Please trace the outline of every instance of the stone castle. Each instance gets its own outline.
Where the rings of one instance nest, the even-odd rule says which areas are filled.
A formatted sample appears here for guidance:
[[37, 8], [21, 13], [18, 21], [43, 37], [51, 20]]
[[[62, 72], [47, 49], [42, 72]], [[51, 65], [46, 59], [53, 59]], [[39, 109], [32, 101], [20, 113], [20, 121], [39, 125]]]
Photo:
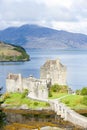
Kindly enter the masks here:
[[22, 92], [26, 89], [28, 89], [29, 93], [29, 96], [33, 97], [42, 98], [48, 98], [48, 91], [50, 86], [54, 84], [66, 85], [66, 67], [60, 63], [61, 62], [57, 59], [58, 60], [47, 60], [45, 64], [41, 67], [40, 72], [40, 79], [37, 79], [32, 76], [31, 76], [27, 78], [24, 78], [20, 75], [22, 74], [12, 74], [10, 73], [7, 78], [6, 80], [6, 84], [7, 92]]
[[55, 60], [47, 60], [45, 64], [41, 67], [40, 72], [40, 78], [43, 79], [51, 79], [51, 84], [54, 85], [52, 84], [66, 85], [66, 67], [65, 66], [61, 64], [59, 59]]

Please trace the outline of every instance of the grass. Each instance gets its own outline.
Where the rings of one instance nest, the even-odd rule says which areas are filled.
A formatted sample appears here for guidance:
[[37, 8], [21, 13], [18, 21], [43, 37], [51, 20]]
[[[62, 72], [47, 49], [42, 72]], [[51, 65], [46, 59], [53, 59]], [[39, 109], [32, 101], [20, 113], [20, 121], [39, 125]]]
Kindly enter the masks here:
[[62, 103], [66, 104], [67, 106], [75, 110], [83, 109], [87, 109], [87, 105], [85, 105], [82, 103], [83, 101], [84, 96], [80, 95], [74, 95], [65, 93], [51, 92], [51, 94], [52, 96], [48, 98], [51, 99], [55, 99], [60, 98], [64, 96], [66, 96], [64, 98], [60, 99]]
[[62, 101], [62, 102], [68, 106], [73, 109], [87, 109], [87, 106], [82, 104], [82, 101], [84, 96], [80, 95], [70, 95], [60, 100]]
[[[32, 100], [26, 97], [22, 97], [22, 95], [23, 94], [19, 93], [15, 92], [17, 93], [12, 93], [5, 95], [6, 97], [4, 102], [6, 105], [7, 103], [10, 108], [15, 107], [19, 107], [23, 105], [24, 104], [25, 104], [30, 108], [34, 109], [39, 108], [49, 107], [49, 104], [45, 102], [43, 102]], [[66, 93], [64, 93], [52, 92], [52, 97], [49, 97], [49, 99], [55, 99], [65, 96], [67, 97], [62, 98], [61, 101], [62, 102], [71, 108], [75, 110], [83, 109], [87, 109], [87, 105], [85, 105], [82, 103], [84, 96], [80, 95], [69, 95]]]
[[64, 93], [52, 92], [52, 96], [48, 98], [50, 99], [54, 99], [59, 98], [63, 96], [68, 95], [67, 93]]
[[0, 55], [4, 54], [6, 57], [6, 55], [11, 56], [17, 55], [17, 56], [21, 55], [21, 53], [14, 50], [8, 49], [3, 49], [1, 50], [0, 51]]
[[7, 97], [4, 102], [6, 105], [7, 103], [10, 108], [15, 107], [19, 107], [23, 105], [24, 104], [25, 104], [30, 108], [34, 109], [37, 108], [42, 108], [50, 106], [49, 105], [49, 104], [45, 102], [41, 102], [33, 100], [30, 99], [26, 97], [22, 98], [22, 94], [20, 93], [10, 93], [8, 97]]

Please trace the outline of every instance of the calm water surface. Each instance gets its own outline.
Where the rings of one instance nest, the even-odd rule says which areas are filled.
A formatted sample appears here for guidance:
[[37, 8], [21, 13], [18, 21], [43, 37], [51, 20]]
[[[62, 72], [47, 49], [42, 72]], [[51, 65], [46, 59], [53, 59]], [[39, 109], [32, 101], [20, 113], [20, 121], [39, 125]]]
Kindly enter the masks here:
[[39, 78], [40, 74], [40, 66], [44, 64], [44, 62], [48, 59], [54, 59], [59, 58], [63, 64], [67, 66], [67, 83], [71, 88], [75, 90], [75, 89], [79, 89], [84, 86], [87, 86], [87, 50], [56, 50], [40, 49], [29, 49], [26, 51], [30, 54], [31, 60], [27, 62], [1, 62], [0, 65], [0, 86], [3, 86], [4, 89], [2, 90], [5, 92], [6, 85], [5, 84], [6, 78], [9, 72], [10, 73], [20, 73], [24, 76], [22, 77], [29, 77], [27, 76], [32, 75], [36, 77], [37, 78]]

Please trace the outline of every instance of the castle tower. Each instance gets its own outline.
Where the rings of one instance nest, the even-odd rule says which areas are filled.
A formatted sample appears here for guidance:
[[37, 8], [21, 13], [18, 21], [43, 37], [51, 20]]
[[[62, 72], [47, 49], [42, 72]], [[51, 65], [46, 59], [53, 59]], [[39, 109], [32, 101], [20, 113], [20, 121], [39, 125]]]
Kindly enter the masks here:
[[66, 85], [66, 67], [65, 66], [61, 64], [59, 59], [55, 60], [47, 60], [43, 66], [41, 67], [40, 72], [40, 78], [43, 79], [49, 79], [47, 78], [51, 79], [51, 84], [54, 85], [52, 84]]
[[22, 78], [21, 74], [15, 74], [9, 73], [8, 77], [6, 79], [6, 86], [7, 92], [18, 92], [16, 91], [22, 92], [23, 90], [22, 82]]

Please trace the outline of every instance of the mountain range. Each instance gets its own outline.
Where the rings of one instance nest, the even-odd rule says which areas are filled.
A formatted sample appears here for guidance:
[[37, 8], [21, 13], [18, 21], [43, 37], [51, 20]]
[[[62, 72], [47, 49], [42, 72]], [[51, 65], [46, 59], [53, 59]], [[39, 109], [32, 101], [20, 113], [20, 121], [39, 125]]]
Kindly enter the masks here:
[[16, 45], [20, 45], [25, 48], [87, 48], [87, 35], [78, 33], [73, 33], [61, 30], [57, 30], [49, 28], [36, 25], [29, 25], [28, 24], [18, 27], [10, 27], [3, 30], [0, 30], [0, 41], [7, 42], [5, 43], [10, 43]]

